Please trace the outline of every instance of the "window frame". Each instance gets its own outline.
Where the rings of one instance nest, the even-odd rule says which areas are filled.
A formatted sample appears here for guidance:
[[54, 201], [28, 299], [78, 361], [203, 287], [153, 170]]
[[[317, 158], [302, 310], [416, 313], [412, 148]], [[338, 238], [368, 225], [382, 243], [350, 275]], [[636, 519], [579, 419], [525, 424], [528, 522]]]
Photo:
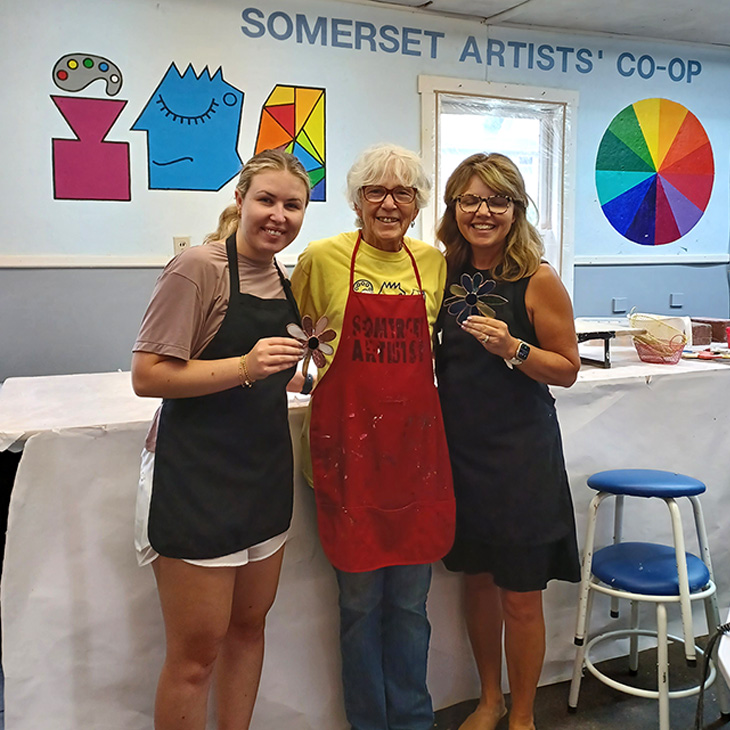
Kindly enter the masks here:
[[[562, 218], [560, 227], [561, 239], [558, 243], [559, 266], [558, 272], [571, 297], [573, 292], [574, 268], [575, 157], [576, 137], [576, 124], [579, 96], [577, 91], [534, 87], [521, 85], [422, 75], [418, 79], [418, 91], [421, 97], [421, 154], [425, 169], [434, 183], [433, 194], [429, 203], [421, 212], [421, 223], [422, 237], [427, 241], [436, 242], [435, 235], [439, 205], [437, 197], [440, 193], [435, 187], [438, 179], [439, 141], [439, 95], [493, 98], [510, 101], [559, 105], [563, 107], [562, 162], [562, 174], [558, 176], [561, 184], [560, 194], [562, 198]], [[552, 168], [545, 168], [543, 174], [548, 175], [547, 170]]]

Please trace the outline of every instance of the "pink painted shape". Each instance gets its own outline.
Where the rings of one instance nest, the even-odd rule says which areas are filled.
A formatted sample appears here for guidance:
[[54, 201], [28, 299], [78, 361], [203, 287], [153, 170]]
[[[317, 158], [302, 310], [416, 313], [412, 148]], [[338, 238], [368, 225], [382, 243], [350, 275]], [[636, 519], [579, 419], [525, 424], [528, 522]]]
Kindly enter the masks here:
[[80, 140], [89, 142], [103, 140], [126, 105], [127, 100], [115, 100], [59, 96], [51, 96], [51, 98], [71, 128]]
[[59, 199], [130, 201], [131, 197], [129, 146], [128, 142], [108, 142], [102, 141], [120, 114], [127, 102], [123, 100], [96, 99], [52, 96], [53, 101], [78, 138], [77, 140], [53, 139], [53, 162], [54, 198]]

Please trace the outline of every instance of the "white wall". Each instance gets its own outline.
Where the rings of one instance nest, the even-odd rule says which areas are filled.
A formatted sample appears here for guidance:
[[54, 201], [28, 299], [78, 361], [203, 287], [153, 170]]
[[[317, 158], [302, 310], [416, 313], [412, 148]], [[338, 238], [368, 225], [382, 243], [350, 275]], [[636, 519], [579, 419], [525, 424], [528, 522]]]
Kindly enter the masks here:
[[[577, 183], [574, 254], [579, 264], [611, 257], [648, 262], [726, 260], [728, 252], [728, 140], [730, 136], [730, 52], [701, 46], [486, 27], [478, 22], [330, 0], [269, 0], [197, 2], [186, 0], [67, 1], [29, 0], [5, 5], [0, 31], [4, 110], [0, 123], [5, 173], [0, 180], [3, 232], [0, 241], [0, 282], [13, 281], [13, 291], [28, 291], [27, 266], [51, 266], [46, 282], [53, 300], [53, 267], [61, 265], [160, 265], [172, 255], [172, 236], [189, 235], [195, 245], [213, 228], [220, 210], [232, 200], [233, 182], [214, 193], [148, 189], [146, 132], [130, 130], [172, 61], [182, 71], [191, 63], [196, 72], [221, 68], [226, 81], [245, 93], [237, 153], [245, 160], [253, 152], [262, 104], [276, 83], [326, 88], [327, 201], [311, 204], [301, 235], [287, 253], [290, 262], [308, 241], [354, 226], [342, 195], [345, 173], [356, 155], [371, 143], [388, 140], [416, 149], [420, 147], [419, 73], [577, 90], [580, 97], [577, 128]], [[681, 240], [662, 246], [640, 246], [617, 234], [600, 209], [595, 186], [595, 153], [607, 126], [619, 110], [636, 101], [659, 96], [683, 104], [698, 117], [713, 144], [716, 175], [711, 200], [701, 221]], [[106, 138], [130, 145], [131, 202], [56, 200], [53, 196], [51, 139], [73, 137], [50, 95], [105, 98], [100, 80], [75, 95], [56, 88], [50, 75], [56, 60], [70, 52], [94, 53], [112, 60], [123, 72], [124, 84], [117, 97], [128, 102]], [[96, 296], [97, 277], [87, 292], [84, 281], [93, 275], [79, 268], [74, 292], [64, 292], [64, 306], [50, 312], [37, 310], [31, 295], [25, 304], [38, 328], [33, 336], [42, 339], [59, 329], [53, 322], [68, 322], [70, 307], [87, 318], [78, 332], [97, 357], [64, 364], [50, 351], [42, 373], [124, 367], [128, 363], [103, 356], [113, 335], [105, 325], [108, 306], [130, 314], [127, 331], [135, 331], [142, 302], [125, 296], [123, 278], [110, 277], [119, 286], [107, 305]], [[24, 355], [30, 334], [6, 313], [0, 322], [17, 355], [12, 370], [0, 360], [0, 376], [37, 373], [37, 363]], [[715, 311], [727, 308], [727, 292], [715, 279], [706, 292]], [[618, 71], [619, 57], [626, 73], [636, 65], [629, 58], [644, 58], [643, 72], [625, 76]], [[320, 32], [312, 42], [297, 27], [313, 31], [319, 21], [327, 30], [326, 45]], [[648, 276], [645, 287], [661, 287], [661, 274]], [[677, 81], [658, 66], [671, 66]], [[0, 285], [0, 306], [7, 289]], [[703, 312], [721, 317], [724, 311]]]

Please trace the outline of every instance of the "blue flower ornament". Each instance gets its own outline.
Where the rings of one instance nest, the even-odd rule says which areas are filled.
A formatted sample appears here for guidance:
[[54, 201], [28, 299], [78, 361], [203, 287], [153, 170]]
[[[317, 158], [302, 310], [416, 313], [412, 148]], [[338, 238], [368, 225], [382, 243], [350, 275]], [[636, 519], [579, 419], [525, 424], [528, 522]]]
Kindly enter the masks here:
[[492, 307], [503, 305], [509, 301], [500, 295], [490, 293], [496, 286], [496, 282], [491, 279], [485, 279], [481, 272], [476, 272], [473, 277], [465, 272], [460, 279], [460, 284], [452, 284], [449, 289], [452, 296], [445, 300], [444, 305], [448, 307], [449, 314], [454, 315], [459, 324], [463, 324], [468, 316], [481, 315], [487, 317], [494, 317], [496, 313]]

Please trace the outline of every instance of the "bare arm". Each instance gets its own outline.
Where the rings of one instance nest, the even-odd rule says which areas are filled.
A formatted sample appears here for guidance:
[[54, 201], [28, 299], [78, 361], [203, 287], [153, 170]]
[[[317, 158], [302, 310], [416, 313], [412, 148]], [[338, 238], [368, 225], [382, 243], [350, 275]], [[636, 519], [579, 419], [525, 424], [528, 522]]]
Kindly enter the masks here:
[[[239, 367], [240, 357], [211, 360], [186, 360], [145, 352], [134, 352], [132, 360], [132, 383], [136, 394], [142, 396], [172, 398], [195, 397], [215, 393], [241, 385]], [[246, 367], [250, 379], [257, 381], [295, 365], [302, 358], [302, 348], [294, 338], [272, 337], [260, 339], [246, 356]]]
[[[528, 376], [543, 383], [568, 387], [575, 382], [580, 365], [572, 307], [569, 296], [557, 274], [549, 265], [543, 263], [528, 284], [525, 296], [525, 302], [528, 314], [536, 332], [541, 347], [532, 345], [528, 359], [519, 367]], [[463, 328], [477, 338], [487, 350], [506, 359], [514, 357], [520, 341], [510, 333], [505, 322], [483, 317], [469, 317]], [[489, 338], [486, 343], [481, 340], [486, 334]]]

